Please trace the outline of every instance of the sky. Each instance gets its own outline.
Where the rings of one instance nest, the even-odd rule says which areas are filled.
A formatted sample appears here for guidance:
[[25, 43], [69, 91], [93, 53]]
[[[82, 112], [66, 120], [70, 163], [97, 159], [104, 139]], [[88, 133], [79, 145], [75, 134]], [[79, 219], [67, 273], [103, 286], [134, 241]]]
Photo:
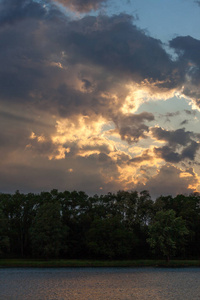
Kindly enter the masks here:
[[101, 194], [123, 190], [148, 190], [152, 196], [184, 194], [200, 191], [200, 1], [188, 0], [25, 0], [0, 0], [0, 128], [0, 192], [14, 193], [17, 189], [22, 193], [48, 191], [52, 189], [85, 191], [88, 195]]

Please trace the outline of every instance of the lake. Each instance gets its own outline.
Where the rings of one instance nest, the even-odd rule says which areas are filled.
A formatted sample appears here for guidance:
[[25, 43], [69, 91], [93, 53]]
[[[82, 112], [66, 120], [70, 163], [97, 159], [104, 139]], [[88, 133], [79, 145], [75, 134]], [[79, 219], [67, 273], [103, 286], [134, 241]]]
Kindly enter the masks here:
[[61, 269], [55, 268], [43, 268], [39, 269], [33, 268], [2, 268], [0, 271], [0, 299], [5, 300], [27, 300], [31, 299], [38, 300], [53, 300], [60, 299], [74, 300], [78, 299], [85, 300], [93, 300], [102, 299], [106, 300], [115, 299], [141, 299], [145, 300], [148, 299], [157, 300], [161, 299], [165, 300], [169, 299], [182, 300], [200, 300], [200, 268], [181, 268], [175, 269], [147, 268], [65, 268]]

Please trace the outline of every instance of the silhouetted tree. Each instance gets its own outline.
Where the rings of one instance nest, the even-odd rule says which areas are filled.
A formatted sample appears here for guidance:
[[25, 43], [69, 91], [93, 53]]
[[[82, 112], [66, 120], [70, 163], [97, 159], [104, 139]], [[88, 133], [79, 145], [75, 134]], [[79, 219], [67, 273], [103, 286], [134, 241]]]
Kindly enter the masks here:
[[92, 257], [105, 258], [113, 259], [114, 258], [127, 258], [131, 252], [133, 245], [133, 240], [131, 232], [127, 231], [124, 225], [120, 221], [117, 217], [113, 217], [105, 219], [95, 219], [91, 225], [91, 227], [87, 234], [87, 245], [89, 252]]
[[184, 245], [185, 241], [185, 236], [189, 233], [186, 227], [185, 222], [181, 217], [176, 217], [175, 212], [176, 211], [170, 210], [166, 211], [161, 211], [157, 212], [155, 217], [152, 223], [149, 227], [149, 237], [147, 240], [153, 250], [158, 252], [159, 251], [166, 257], [169, 262], [170, 257], [175, 255], [178, 248]]
[[48, 202], [41, 205], [38, 210], [31, 229], [31, 238], [33, 254], [38, 257], [50, 258], [54, 258], [58, 257], [61, 250], [62, 233], [61, 214], [61, 210], [59, 202], [52, 203], [48, 203]]

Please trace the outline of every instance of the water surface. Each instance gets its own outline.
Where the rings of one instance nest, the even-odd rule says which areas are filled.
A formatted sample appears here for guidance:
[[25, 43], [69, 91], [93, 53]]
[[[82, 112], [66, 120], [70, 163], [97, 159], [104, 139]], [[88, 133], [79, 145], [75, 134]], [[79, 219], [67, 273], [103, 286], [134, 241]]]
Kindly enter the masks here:
[[59, 269], [55, 268], [43, 269], [30, 268], [30, 269], [18, 268], [0, 269], [0, 270], [0, 299], [19, 300], [27, 300], [31, 299], [38, 300], [55, 300], [59, 299], [76, 300], [96, 300], [100, 299], [104, 300], [117, 299], [140, 299], [165, 300], [169, 299], [182, 300], [200, 300], [200, 268], [194, 268], [165, 269], [155, 268], [67, 268]]

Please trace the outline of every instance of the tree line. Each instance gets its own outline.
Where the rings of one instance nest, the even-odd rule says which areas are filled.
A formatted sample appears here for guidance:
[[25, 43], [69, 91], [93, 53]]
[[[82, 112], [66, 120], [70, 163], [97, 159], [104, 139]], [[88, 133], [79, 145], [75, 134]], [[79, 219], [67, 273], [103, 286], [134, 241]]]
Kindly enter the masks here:
[[62, 192], [54, 189], [50, 192], [32, 193], [24, 194], [17, 191], [13, 194], [0, 193], [0, 258], [62, 258], [69, 259], [73, 258], [110, 259], [119, 259], [160, 258], [165, 257], [168, 261], [171, 257], [193, 259], [198, 259], [200, 251], [200, 193], [193, 193], [189, 195], [161, 196], [153, 201], [148, 191], [136, 192], [138, 191], [120, 191], [99, 196], [100, 195], [88, 196], [84, 191]]

